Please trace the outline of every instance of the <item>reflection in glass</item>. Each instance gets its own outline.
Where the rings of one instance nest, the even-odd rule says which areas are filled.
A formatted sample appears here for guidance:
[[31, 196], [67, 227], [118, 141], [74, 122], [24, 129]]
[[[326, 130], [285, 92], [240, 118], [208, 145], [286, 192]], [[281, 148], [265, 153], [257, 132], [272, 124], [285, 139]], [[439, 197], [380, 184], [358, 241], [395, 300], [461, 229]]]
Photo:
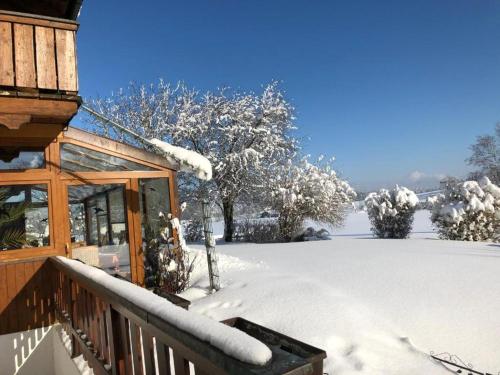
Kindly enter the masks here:
[[147, 226], [153, 233], [157, 233], [160, 229], [160, 213], [166, 215], [170, 213], [169, 182], [168, 178], [153, 178], [151, 179], [139, 179], [140, 208], [143, 232]]
[[130, 280], [130, 255], [128, 239], [128, 225], [126, 219], [125, 188], [120, 184], [109, 184], [107, 185], [80, 185], [68, 187], [71, 236], [71, 243], [73, 258], [78, 259], [88, 264], [99, 267], [112, 274], [117, 274]]
[[12, 147], [0, 147], [0, 170], [19, 170], [36, 169], [45, 168], [44, 149], [36, 149]]
[[124, 159], [69, 143], [63, 143], [61, 146], [61, 166], [62, 170], [70, 172], [90, 172], [113, 171], [153, 171], [156, 169]]
[[[139, 196], [141, 219], [141, 223], [144, 255], [145, 281], [146, 287], [152, 287], [156, 286], [155, 278], [158, 272], [158, 255], [163, 249], [160, 241], [157, 240], [162, 234], [161, 232], [166, 230], [171, 232], [172, 227], [164, 228], [165, 223], [165, 219], [171, 210], [169, 195], [169, 182], [168, 178], [156, 178], [152, 179], [139, 179]], [[166, 232], [163, 235], [169, 236]], [[161, 215], [164, 217], [162, 221]]]
[[48, 194], [47, 185], [20, 185], [0, 186], [0, 250], [7, 250], [48, 246], [50, 242], [49, 229], [48, 206]]

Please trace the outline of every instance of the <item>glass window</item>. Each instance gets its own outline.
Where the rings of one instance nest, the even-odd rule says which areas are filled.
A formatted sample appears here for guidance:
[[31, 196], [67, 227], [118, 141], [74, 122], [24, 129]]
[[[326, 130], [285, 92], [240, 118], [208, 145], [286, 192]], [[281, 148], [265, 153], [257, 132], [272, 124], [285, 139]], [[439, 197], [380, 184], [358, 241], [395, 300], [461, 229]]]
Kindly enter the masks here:
[[30, 148], [8, 147], [1, 146], [0, 149], [0, 170], [15, 170], [38, 169], [45, 168], [45, 163], [44, 148]]
[[145, 274], [145, 281], [146, 287], [152, 287], [157, 286], [157, 277], [159, 270], [159, 254], [163, 251], [168, 249], [168, 239], [172, 234], [172, 229], [168, 219], [168, 215], [171, 211], [169, 188], [169, 182], [168, 178], [155, 178], [151, 179], [139, 179], [139, 196], [141, 219]]
[[0, 250], [8, 250], [24, 248], [32, 248], [48, 246], [50, 244], [48, 208], [48, 187], [45, 183], [38, 185], [20, 185], [0, 186]]
[[169, 183], [168, 178], [154, 178], [150, 179], [139, 179], [140, 208], [143, 232], [147, 226], [151, 232], [158, 233], [161, 229], [161, 224], [160, 215], [162, 214], [166, 215], [171, 212], [170, 206]]
[[128, 224], [126, 218], [125, 186], [121, 184], [108, 184], [106, 185], [80, 185], [68, 187], [71, 236], [71, 243], [73, 258], [78, 259], [88, 264], [99, 267], [112, 274], [117, 274], [130, 280], [130, 254], [128, 236]]
[[72, 172], [90, 172], [113, 171], [154, 171], [155, 169], [147, 166], [124, 159], [100, 152], [68, 143], [63, 143], [61, 146], [61, 166], [62, 170]]

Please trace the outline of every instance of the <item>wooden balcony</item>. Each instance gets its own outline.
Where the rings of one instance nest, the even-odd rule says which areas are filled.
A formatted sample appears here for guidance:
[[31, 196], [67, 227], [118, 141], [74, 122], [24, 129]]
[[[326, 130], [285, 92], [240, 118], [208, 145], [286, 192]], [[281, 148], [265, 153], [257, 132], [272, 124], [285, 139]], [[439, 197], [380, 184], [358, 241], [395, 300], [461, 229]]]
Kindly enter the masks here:
[[22, 124], [31, 122], [58, 123], [66, 124], [75, 113], [78, 107], [78, 81], [75, 38], [78, 25], [75, 21], [0, 10], [0, 123], [10, 128], [19, 128]]
[[[224, 323], [257, 339], [272, 351], [272, 359], [265, 365], [256, 365], [243, 362], [225, 353], [215, 344], [201, 339], [192, 332], [183, 330], [169, 321], [106, 286], [112, 276], [102, 274], [97, 281], [58, 258], [46, 258], [0, 264], [0, 335], [43, 327], [49, 327], [56, 323], [62, 324], [71, 341], [71, 357], [82, 355], [96, 374], [105, 375], [142, 375], [157, 374], [196, 375], [220, 374], [261, 375], [285, 374], [292, 375], [322, 375], [326, 352], [241, 318], [228, 319]], [[151, 298], [162, 299], [152, 294]], [[108, 279], [105, 283], [103, 277]]]

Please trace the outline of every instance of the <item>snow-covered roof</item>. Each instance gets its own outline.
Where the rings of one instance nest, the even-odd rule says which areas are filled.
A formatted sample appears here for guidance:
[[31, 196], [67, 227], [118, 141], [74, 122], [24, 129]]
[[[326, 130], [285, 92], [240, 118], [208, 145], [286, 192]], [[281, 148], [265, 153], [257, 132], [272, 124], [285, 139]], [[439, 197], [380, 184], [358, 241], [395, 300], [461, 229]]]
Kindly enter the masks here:
[[60, 256], [56, 258], [79, 273], [126, 299], [132, 303], [178, 328], [191, 334], [201, 340], [208, 342], [230, 356], [243, 362], [255, 365], [264, 365], [270, 361], [272, 357], [271, 350], [263, 343], [241, 331], [218, 322], [205, 316], [181, 308], [147, 290], [129, 282], [114, 277], [99, 269], [65, 257]]
[[155, 145], [169, 161], [180, 165], [180, 170], [195, 173], [198, 178], [205, 180], [211, 180], [212, 176], [212, 167], [210, 161], [202, 155], [194, 151], [182, 148], [183, 147], [174, 146], [168, 143], [155, 138], [149, 140], [150, 143]]

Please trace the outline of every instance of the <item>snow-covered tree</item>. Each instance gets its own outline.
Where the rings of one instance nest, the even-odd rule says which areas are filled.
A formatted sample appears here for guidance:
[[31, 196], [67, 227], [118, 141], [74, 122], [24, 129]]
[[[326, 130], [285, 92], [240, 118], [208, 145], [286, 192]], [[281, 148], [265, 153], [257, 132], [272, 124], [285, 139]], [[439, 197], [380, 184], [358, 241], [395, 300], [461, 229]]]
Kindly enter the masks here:
[[378, 192], [371, 192], [365, 199], [365, 203], [370, 221], [372, 225], [371, 229], [375, 236], [382, 238], [396, 238], [400, 239], [407, 238], [411, 232], [413, 221], [413, 217], [419, 200], [414, 192], [404, 187], [396, 186], [393, 190], [382, 189]]
[[431, 218], [433, 224], [437, 227], [440, 237], [444, 239], [474, 241], [499, 241], [500, 225], [500, 187], [492, 183], [487, 177], [483, 177], [479, 182], [475, 181], [467, 181], [462, 183], [447, 185], [444, 193], [434, 198], [432, 202], [433, 206]]
[[321, 162], [320, 159], [316, 165], [312, 163], [305, 157], [297, 162], [290, 160], [286, 163], [277, 167], [266, 181], [266, 187], [271, 194], [270, 201], [271, 208], [279, 214], [278, 220], [279, 228], [282, 240], [290, 241], [300, 232], [306, 219], [338, 226], [343, 224], [349, 204], [356, 195], [348, 183], [340, 178], [333, 169], [331, 161]]
[[[287, 101], [277, 82], [273, 82], [266, 86], [260, 94], [235, 92], [228, 89], [203, 94], [189, 89], [183, 84], [174, 87], [161, 81], [158, 85], [144, 86], [131, 85], [127, 91], [122, 90], [106, 99], [96, 99], [88, 103], [96, 112], [127, 127], [136, 133], [148, 139], [156, 138], [197, 152], [209, 159], [213, 167], [213, 179], [209, 182], [197, 180], [189, 175], [181, 176], [179, 189], [183, 199], [194, 201], [199, 200], [203, 194], [222, 209], [225, 223], [225, 241], [231, 241], [234, 230], [234, 208], [236, 203], [247, 196], [255, 195], [255, 191], [261, 188], [265, 170], [274, 166], [290, 155], [298, 147], [291, 133], [294, 128], [293, 108]], [[91, 118], [92, 123], [98, 125], [102, 132], [136, 144], [137, 140], [115, 129], [108, 123], [98, 118]]]
[[495, 135], [489, 135], [479, 136], [474, 144], [470, 147], [472, 154], [467, 160], [468, 164], [472, 165], [480, 169], [470, 174], [470, 178], [478, 181], [481, 176], [486, 176], [495, 184], [500, 185], [500, 123], [496, 125]]

